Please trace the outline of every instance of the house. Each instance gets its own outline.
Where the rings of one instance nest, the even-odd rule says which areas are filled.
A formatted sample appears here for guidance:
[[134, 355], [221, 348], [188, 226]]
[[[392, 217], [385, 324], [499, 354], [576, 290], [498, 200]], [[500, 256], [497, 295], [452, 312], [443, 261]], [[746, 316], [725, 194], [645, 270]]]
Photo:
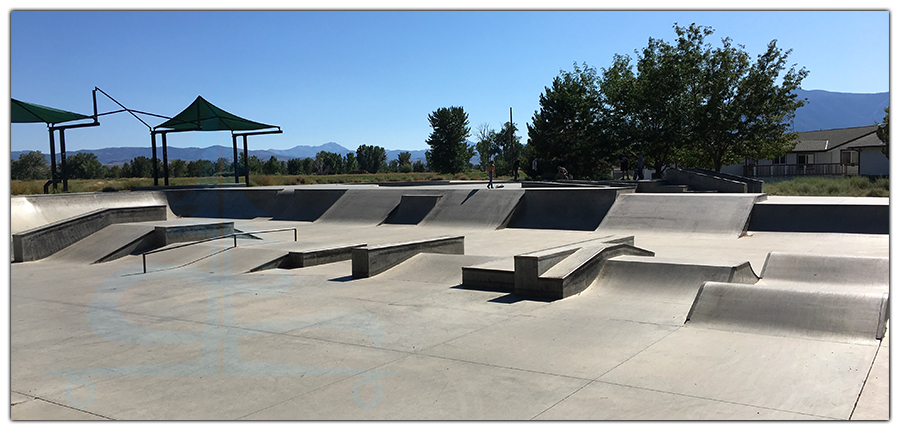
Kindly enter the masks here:
[[[798, 141], [793, 150], [780, 158], [773, 160], [762, 159], [754, 162], [749, 161], [740, 167], [740, 175], [757, 178], [762, 177], [779, 177], [852, 175], [888, 176], [889, 172], [888, 158], [880, 151], [885, 145], [876, 135], [877, 125], [802, 132], [798, 133]], [[730, 172], [735, 171], [736, 167], [732, 167]]]

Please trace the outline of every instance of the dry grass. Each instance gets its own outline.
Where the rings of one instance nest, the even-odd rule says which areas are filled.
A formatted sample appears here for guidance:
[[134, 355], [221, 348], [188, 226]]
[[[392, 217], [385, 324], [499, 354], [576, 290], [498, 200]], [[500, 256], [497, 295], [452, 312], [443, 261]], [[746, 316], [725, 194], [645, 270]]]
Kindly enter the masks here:
[[878, 178], [873, 180], [867, 177], [852, 176], [850, 177], [836, 177], [832, 178], [818, 177], [800, 177], [788, 180], [777, 181], [764, 184], [764, 192], [770, 195], [793, 196], [836, 196], [859, 197], [889, 197], [889, 178]]

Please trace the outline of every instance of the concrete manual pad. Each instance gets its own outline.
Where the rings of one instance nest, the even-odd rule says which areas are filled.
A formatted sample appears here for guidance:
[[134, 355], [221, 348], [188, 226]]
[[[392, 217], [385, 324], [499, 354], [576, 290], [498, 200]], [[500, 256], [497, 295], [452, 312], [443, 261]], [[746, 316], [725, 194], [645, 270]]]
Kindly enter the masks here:
[[776, 337], [690, 327], [684, 327], [600, 377], [600, 381], [771, 409], [808, 415], [813, 418], [849, 419], [877, 348], [877, 341], [870, 345], [840, 343], [789, 337]]

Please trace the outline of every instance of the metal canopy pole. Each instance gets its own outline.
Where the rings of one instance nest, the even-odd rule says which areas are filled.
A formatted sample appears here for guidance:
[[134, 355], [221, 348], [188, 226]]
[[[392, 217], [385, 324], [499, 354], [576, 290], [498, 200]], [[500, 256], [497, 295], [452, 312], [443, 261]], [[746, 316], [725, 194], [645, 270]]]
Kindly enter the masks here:
[[164, 181], [164, 185], [167, 186], [169, 185], [169, 177], [167, 155], [167, 136], [166, 132], [162, 132], [162, 141], [163, 161]]
[[246, 187], [250, 187], [249, 176], [249, 162], [248, 149], [247, 136], [243, 134], [243, 151], [245, 163], [245, 183]]
[[61, 176], [63, 184], [63, 191], [66, 192], [68, 191], [68, 177], [66, 163], [66, 157], [65, 140], [64, 129], [59, 129], [60, 141], [61, 163]]
[[239, 183], [240, 173], [239, 168], [240, 166], [238, 161], [238, 157], [237, 138], [232, 131], [233, 147], [233, 154], [234, 158], [233, 163], [235, 184]]
[[154, 181], [154, 186], [158, 186], [158, 179], [156, 163], [156, 133], [151, 130], [151, 136], [152, 158], [153, 169]]
[[48, 128], [50, 141], [51, 155], [51, 178], [54, 191], [58, 188], [57, 184], [56, 169], [56, 151], [55, 142], [54, 129], [50, 128], [48, 123]]
[[[249, 175], [249, 160], [248, 151], [247, 136], [271, 134], [279, 134], [283, 133], [279, 126], [277, 131], [252, 132], [248, 133], [236, 133], [232, 132], [234, 146], [236, 151], [237, 144], [236, 139], [237, 136], [242, 136], [243, 142], [244, 169], [245, 179], [245, 185], [250, 188]], [[236, 176], [236, 182], [240, 182], [238, 176]]]

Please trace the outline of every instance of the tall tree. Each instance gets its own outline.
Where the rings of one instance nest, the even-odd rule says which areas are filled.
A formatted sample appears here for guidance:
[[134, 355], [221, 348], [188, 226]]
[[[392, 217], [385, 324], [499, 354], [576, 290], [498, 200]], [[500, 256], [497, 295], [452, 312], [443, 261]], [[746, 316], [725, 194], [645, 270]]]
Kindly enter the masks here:
[[879, 139], [886, 145], [882, 150], [885, 156], [889, 158], [889, 150], [890, 146], [889, 141], [889, 108], [884, 108], [885, 116], [883, 119], [883, 124], [877, 127], [876, 134]]
[[540, 108], [532, 117], [532, 123], [527, 125], [530, 140], [538, 159], [553, 165], [562, 165], [576, 178], [596, 178], [607, 171], [613, 153], [608, 140], [603, 133], [598, 122], [600, 111], [600, 101], [598, 91], [598, 78], [596, 69], [583, 64], [580, 68], [576, 63], [572, 72], [562, 71], [553, 81], [551, 87], [545, 89], [539, 100]]
[[106, 170], [93, 153], [85, 152], [79, 152], [73, 156], [69, 157], [67, 163], [69, 174], [69, 178], [76, 179], [93, 179], [102, 178], [106, 175]]
[[370, 173], [377, 173], [386, 162], [387, 158], [385, 149], [382, 147], [363, 144], [357, 148], [356, 159], [359, 164], [359, 168]]
[[49, 178], [50, 172], [43, 153], [39, 151], [29, 151], [31, 152], [21, 154], [17, 160], [11, 160], [11, 178], [18, 180], [28, 180]]
[[474, 155], [474, 146], [469, 146], [466, 140], [470, 134], [470, 128], [468, 124], [468, 116], [462, 107], [451, 107], [447, 108], [440, 108], [429, 115], [428, 119], [433, 131], [425, 142], [432, 148], [425, 153], [428, 164], [437, 173], [459, 173], [468, 167], [468, 163]]

